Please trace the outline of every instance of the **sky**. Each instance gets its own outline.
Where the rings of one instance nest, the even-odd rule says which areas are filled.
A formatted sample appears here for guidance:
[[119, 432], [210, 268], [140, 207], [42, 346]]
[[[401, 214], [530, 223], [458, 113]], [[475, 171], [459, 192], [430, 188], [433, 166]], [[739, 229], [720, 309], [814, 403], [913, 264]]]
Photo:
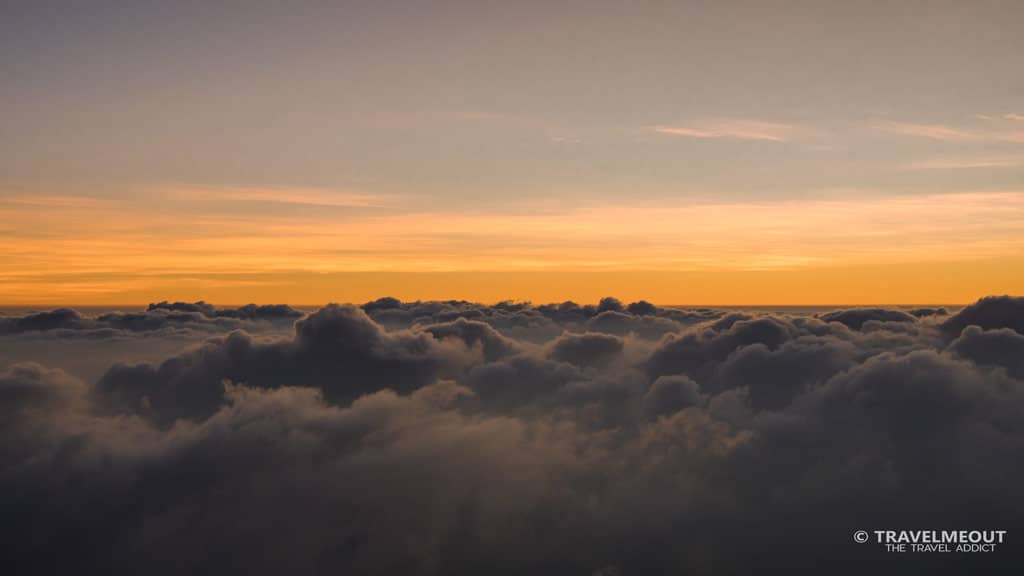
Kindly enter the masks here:
[[362, 302], [386, 295], [407, 299], [594, 301], [606, 295], [671, 304], [827, 304], [968, 303], [986, 294], [1019, 293], [1024, 285], [1024, 48], [1024, 4], [1017, 2], [218, 2], [5, 2], [0, 8], [0, 301], [4, 305], [120, 304], [203, 299], [224, 304]]

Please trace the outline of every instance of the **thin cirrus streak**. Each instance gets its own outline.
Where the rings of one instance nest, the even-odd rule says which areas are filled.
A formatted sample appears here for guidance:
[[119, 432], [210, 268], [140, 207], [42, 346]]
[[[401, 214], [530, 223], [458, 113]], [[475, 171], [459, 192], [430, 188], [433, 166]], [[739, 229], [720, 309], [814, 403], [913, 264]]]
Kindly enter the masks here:
[[710, 272], [812, 270], [872, 264], [934, 263], [1016, 255], [1024, 249], [1024, 192], [1010, 191], [831, 200], [798, 200], [770, 202], [607, 204], [540, 213], [499, 211], [398, 213], [376, 210], [368, 213], [295, 217], [270, 212], [241, 216], [227, 212], [197, 217], [189, 211], [176, 212], [173, 202], [155, 213], [146, 205], [101, 203], [86, 209], [76, 205], [0, 205], [0, 217], [10, 227], [0, 241], [8, 263], [1, 275], [0, 300], [21, 302], [44, 292], [53, 297], [86, 298], [93, 293], [114, 293], [139, 282], [157, 291], [170, 275], [206, 282], [226, 282], [224, 275], [250, 275], [247, 282], [259, 282], [258, 274], [278, 273], [519, 271], [524, 272], [658, 270]]
[[10, 204], [43, 207], [66, 208], [88, 208], [97, 206], [104, 202], [103, 199], [84, 196], [56, 195], [51, 195], [39, 194], [35, 195], [25, 194], [15, 194], [2, 197], [2, 201]]
[[1024, 143], [1024, 132], [1013, 130], [977, 130], [960, 128], [939, 124], [923, 124], [903, 122], [883, 122], [872, 125], [874, 129], [889, 133], [930, 139], [938, 141], [961, 142], [993, 142]]
[[981, 168], [1004, 168], [1024, 166], [1024, 156], [1007, 156], [1003, 157], [975, 157], [953, 158], [933, 158], [911, 162], [902, 166], [904, 170], [918, 171], [925, 170], [947, 170]]
[[684, 126], [666, 125], [660, 125], [649, 127], [655, 132], [668, 135], [706, 139], [711, 138], [725, 138], [747, 140], [760, 140], [776, 142], [784, 142], [793, 139], [800, 130], [798, 126], [782, 123], [742, 119], [711, 119]]
[[256, 188], [234, 187], [225, 188], [213, 187], [198, 187], [180, 186], [161, 189], [156, 193], [168, 196], [193, 200], [212, 200], [243, 201], [330, 207], [382, 207], [392, 204], [395, 200], [395, 196], [385, 195], [336, 191], [312, 188]]

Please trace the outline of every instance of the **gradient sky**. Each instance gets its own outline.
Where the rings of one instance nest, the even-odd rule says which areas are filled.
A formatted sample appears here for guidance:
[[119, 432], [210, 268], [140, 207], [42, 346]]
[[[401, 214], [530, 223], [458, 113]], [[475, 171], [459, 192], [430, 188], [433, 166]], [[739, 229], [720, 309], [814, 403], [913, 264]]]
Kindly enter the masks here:
[[1022, 2], [180, 2], [4, 2], [0, 15], [0, 304], [125, 304], [167, 299], [205, 299], [222, 303], [362, 301], [388, 294], [403, 298], [593, 300], [607, 294], [668, 304], [962, 303], [989, 293], [1020, 293], [1024, 286], [1024, 10]]

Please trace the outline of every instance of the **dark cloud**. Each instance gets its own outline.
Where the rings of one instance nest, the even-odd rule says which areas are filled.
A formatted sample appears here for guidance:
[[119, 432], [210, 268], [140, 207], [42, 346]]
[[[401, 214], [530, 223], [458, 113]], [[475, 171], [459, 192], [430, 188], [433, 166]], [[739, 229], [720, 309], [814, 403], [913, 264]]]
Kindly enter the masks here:
[[569, 301], [558, 304], [533, 305], [522, 302], [503, 302], [489, 306], [464, 301], [404, 302], [394, 298], [386, 297], [361, 305], [366, 313], [377, 322], [390, 329], [409, 328], [414, 326], [453, 321], [462, 318], [486, 323], [510, 337], [535, 343], [547, 342], [567, 330], [578, 332], [602, 332], [623, 336], [631, 333], [643, 338], [656, 339], [667, 333], [680, 330], [689, 325], [719, 317], [721, 312], [709, 309], [689, 309], [661, 308], [644, 301], [635, 302], [627, 306], [615, 298], [603, 298], [598, 305], [582, 305]]
[[426, 325], [422, 329], [438, 339], [456, 338], [469, 347], [479, 346], [482, 350], [485, 361], [491, 362], [521, 352], [523, 348], [520, 344], [502, 335], [490, 325], [482, 322], [466, 320], [463, 316], [452, 322]]
[[[753, 420], [751, 441], [741, 446], [719, 477], [722, 487], [740, 502], [745, 515], [754, 519], [733, 536], [742, 538], [747, 525], [753, 548], [729, 561], [741, 572], [757, 569], [759, 557], [779, 557], [769, 546], [795, 540], [814, 553], [789, 555], [791, 569], [810, 574], [817, 560], [844, 558], [844, 572], [857, 573], [877, 567], [884, 573], [905, 573], [923, 570], [956, 573], [973, 569], [998, 572], [1021, 563], [1019, 546], [1004, 546], [999, 556], [979, 557], [919, 555], [906, 564], [877, 550], [854, 548], [830, 535], [846, 526], [958, 526], [1003, 525], [1013, 532], [1021, 530], [1024, 501], [1011, 485], [1024, 475], [1017, 456], [1024, 448], [1020, 417], [1024, 416], [1024, 383], [934, 350], [920, 350], [904, 354], [884, 353], [871, 358], [809, 390], [784, 411], [763, 413]], [[770, 528], [786, 530], [788, 539], [758, 540], [755, 532]]]
[[669, 415], [691, 406], [700, 405], [702, 397], [699, 386], [687, 376], [680, 375], [658, 377], [651, 385], [642, 400], [645, 415], [650, 418], [655, 418], [659, 416]]
[[[886, 309], [836, 311], [817, 318], [801, 312], [677, 310], [605, 300], [597, 306], [377, 301], [359, 307], [330, 305], [295, 321], [291, 334], [259, 334], [229, 324], [295, 317], [288, 309], [220, 309], [204, 303], [160, 303], [122, 323], [144, 322], [147, 314], [227, 322], [221, 333], [155, 362], [118, 362], [93, 384], [37, 363], [17, 363], [0, 371], [0, 532], [10, 573], [497, 574], [744, 574], [762, 571], [864, 573], [1012, 573], [1022, 559], [1016, 539], [1024, 528], [1024, 335], [1013, 330], [1016, 299], [985, 299], [942, 322]], [[992, 554], [887, 554], [877, 545], [852, 543], [852, 532], [863, 529], [1006, 529], [1012, 540]], [[28, 322], [47, 330], [76, 330], [99, 319], [58, 311]], [[115, 328], [107, 326], [144, 339], [148, 329]], [[31, 332], [6, 335], [31, 343]]]
[[81, 397], [86, 389], [85, 385], [61, 370], [48, 368], [34, 363], [22, 363], [13, 365], [0, 373], [0, 413], [8, 420], [27, 411], [38, 410], [46, 412], [56, 406], [62, 406]]
[[1024, 335], [1024, 297], [1000, 296], [991, 296], [982, 299], [964, 308], [943, 322], [942, 328], [950, 334], [959, 334], [966, 326], [975, 325], [984, 329], [1003, 328], [1010, 328]]
[[376, 322], [390, 329], [400, 329], [418, 326], [451, 322], [461, 318], [486, 323], [509, 337], [539, 343], [561, 334], [563, 327], [528, 304], [506, 302], [488, 306], [462, 301], [418, 302], [402, 302], [394, 298], [387, 297], [362, 305], [363, 310]]
[[946, 308], [932, 308], [924, 307], [922, 308], [917, 308], [906, 311], [907, 313], [919, 318], [923, 317], [938, 316], [946, 316], [949, 314]]
[[853, 329], [860, 330], [866, 322], [872, 321], [881, 322], [915, 322], [915, 316], [902, 311], [877, 308], [864, 308], [862, 309], [855, 309], [841, 310], [823, 314], [819, 317], [825, 322], [839, 322]]
[[[234, 331], [223, 337], [212, 338], [196, 348], [158, 364], [115, 365], [96, 383], [95, 392], [98, 404], [115, 413], [139, 413], [168, 424], [178, 418], [203, 419], [218, 410], [224, 400], [226, 384], [231, 382], [257, 388], [277, 388], [285, 386], [315, 387], [322, 390], [324, 397], [333, 402], [350, 401], [361, 395], [385, 388], [407, 393], [427, 384], [472, 356], [465, 339], [454, 346], [451, 338], [436, 339], [429, 331], [386, 331], [357, 307], [329, 305], [295, 323], [295, 335], [291, 338], [256, 338], [242, 331]], [[446, 326], [434, 326], [433, 330], [472, 336], [475, 324], [456, 323]]]
[[657, 339], [665, 334], [682, 330], [684, 325], [668, 318], [645, 315], [636, 315], [615, 311], [604, 311], [586, 321], [583, 325], [586, 330], [624, 336], [630, 334], [634, 334], [642, 338]]
[[833, 375], [854, 365], [858, 355], [856, 348], [848, 342], [836, 338], [824, 337], [803, 337], [786, 342], [773, 350], [761, 342], [739, 348], [718, 366], [712, 381], [718, 391], [744, 387], [748, 389], [750, 405], [756, 410], [779, 410], [789, 405], [793, 399], [814, 386], [819, 385]]
[[31, 314], [20, 317], [0, 319], [0, 326], [6, 332], [19, 333], [33, 331], [41, 331], [61, 329], [77, 329], [83, 327], [86, 322], [78, 312], [69, 308], [60, 308], [55, 310]]
[[216, 312], [215, 307], [203, 301], [199, 301], [194, 303], [184, 302], [174, 302], [162, 301], [158, 303], [152, 303], [147, 306], [147, 311], [164, 310], [178, 312], [189, 312], [201, 314], [207, 316], [214, 316]]
[[741, 347], [758, 344], [772, 350], [798, 335], [801, 330], [789, 320], [770, 317], [753, 318], [743, 315], [732, 315], [701, 328], [680, 333], [667, 335], [653, 353], [647, 362], [648, 371], [654, 376], [685, 373], [700, 379], [714, 370], [715, 366]]
[[613, 297], [605, 297], [600, 300], [597, 309], [598, 314], [611, 311], [614, 312], [623, 312], [625, 308], [621, 301]]
[[190, 312], [198, 313], [211, 318], [219, 317], [253, 319], [297, 318], [303, 316], [302, 312], [287, 305], [280, 304], [272, 305], [262, 305], [250, 304], [237, 308], [219, 308], [202, 301], [193, 303], [181, 302], [170, 303], [166, 301], [148, 304], [147, 311], [151, 312], [160, 310]]
[[177, 302], [173, 303], [163, 302], [149, 305], [144, 312], [111, 312], [88, 317], [73, 309], [65, 308], [13, 317], [0, 318], [0, 334], [31, 334], [38, 337], [51, 338], [92, 338], [99, 339], [124, 337], [130, 333], [152, 333], [163, 336], [175, 334], [180, 335], [192, 332], [222, 332], [232, 329], [244, 328], [251, 331], [259, 331], [276, 326], [287, 325], [304, 314], [288, 305], [259, 305], [251, 304], [237, 308], [218, 308], [201, 301], [194, 303]]
[[625, 343], [619, 338], [609, 334], [593, 333], [586, 333], [580, 334], [566, 333], [552, 343], [549, 353], [550, 358], [580, 366], [605, 366], [622, 353]]
[[991, 366], [1004, 368], [1010, 376], [1020, 379], [1024, 379], [1024, 335], [1009, 329], [1003, 329], [983, 330], [977, 326], [971, 325], [964, 329], [960, 335], [949, 345], [949, 349], [960, 356], [971, 360], [980, 366]]
[[641, 300], [641, 301], [631, 303], [627, 306], [626, 311], [634, 315], [640, 316], [657, 314], [658, 308], [649, 302]]
[[489, 411], [511, 412], [535, 405], [540, 405], [545, 409], [549, 407], [555, 394], [570, 382], [584, 380], [585, 376], [579, 368], [570, 364], [531, 356], [518, 356], [497, 362], [478, 365], [471, 368], [463, 380], [476, 394], [480, 404]]

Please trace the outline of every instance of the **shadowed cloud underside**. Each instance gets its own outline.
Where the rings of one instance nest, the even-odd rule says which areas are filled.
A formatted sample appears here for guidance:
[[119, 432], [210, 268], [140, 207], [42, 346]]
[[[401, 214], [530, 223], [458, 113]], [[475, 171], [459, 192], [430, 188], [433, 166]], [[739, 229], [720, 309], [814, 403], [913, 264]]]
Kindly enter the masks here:
[[[672, 308], [606, 298], [595, 304], [479, 304], [463, 301], [405, 301], [383, 297], [359, 306], [333, 304], [305, 313], [285, 305], [226, 307], [200, 302], [159, 302], [142, 309], [95, 313], [65, 309], [0, 316], [0, 534], [7, 545], [6, 566], [18, 573], [149, 573], [470, 574], [746, 573], [782, 564], [793, 574], [817, 574], [823, 559], [838, 560], [835, 573], [861, 574], [881, 564], [898, 573], [959, 573], [1019, 565], [1021, 549], [1010, 542], [987, 554], [886, 554], [880, 546], [853, 543], [853, 530], [919, 526], [1021, 530], [1024, 471], [1024, 297], [987, 297], [961, 309], [876, 307], [817, 311]], [[95, 376], [80, 377], [85, 360], [105, 362]]]

